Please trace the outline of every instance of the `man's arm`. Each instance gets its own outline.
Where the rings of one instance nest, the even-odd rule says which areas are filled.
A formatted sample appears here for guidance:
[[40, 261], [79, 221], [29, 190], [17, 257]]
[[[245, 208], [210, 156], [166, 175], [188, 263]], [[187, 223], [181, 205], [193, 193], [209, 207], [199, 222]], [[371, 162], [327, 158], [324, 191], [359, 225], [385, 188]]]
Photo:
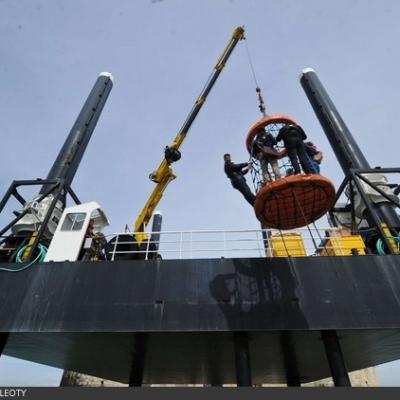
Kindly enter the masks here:
[[278, 159], [282, 159], [282, 158], [287, 156], [288, 154], [287, 150], [288, 149], [284, 148], [278, 152], [279, 154], [279, 155]]
[[247, 171], [245, 172], [242, 171], [243, 168], [248, 168], [248, 163], [243, 163], [237, 164], [230, 162], [232, 163], [227, 164], [226, 163], [224, 167], [225, 173], [229, 176], [227, 177], [232, 177], [230, 176], [232, 173], [236, 173], [239, 172], [244, 174], [248, 172]]
[[233, 164], [232, 162], [233, 166], [232, 164], [232, 170], [236, 172], [238, 171], [242, 171], [242, 169], [248, 167], [248, 163]]

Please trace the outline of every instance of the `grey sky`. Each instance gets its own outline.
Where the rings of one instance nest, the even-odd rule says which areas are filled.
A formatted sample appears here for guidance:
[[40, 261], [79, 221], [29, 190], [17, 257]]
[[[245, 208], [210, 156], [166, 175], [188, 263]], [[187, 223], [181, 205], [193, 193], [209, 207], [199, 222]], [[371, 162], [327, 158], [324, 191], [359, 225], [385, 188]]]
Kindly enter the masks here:
[[[126, 224], [131, 226], [153, 187], [147, 176], [160, 162], [163, 149], [176, 134], [236, 25], [245, 25], [248, 45], [259, 83], [263, 90], [269, 113], [285, 113], [295, 118], [324, 152], [323, 174], [338, 184], [343, 175], [298, 80], [301, 68], [313, 66], [372, 166], [398, 166], [398, 158], [395, 116], [398, 111], [399, 71], [400, 1], [226, 0], [152, 0], [77, 1], [0, 0], [0, 71], [2, 79], [0, 94], [0, 131], [3, 139], [0, 151], [3, 169], [0, 179], [2, 193], [13, 179], [45, 177], [99, 72], [108, 71], [114, 75], [115, 84], [72, 187], [83, 201], [96, 200], [102, 205], [112, 223], [110, 231], [121, 231]], [[244, 42], [239, 44], [194, 124], [182, 149], [182, 160], [173, 167], [179, 178], [169, 186], [159, 207], [164, 214], [164, 230], [258, 228], [259, 224], [251, 209], [231, 187], [222, 170], [222, 155], [229, 151], [235, 161], [247, 160], [244, 142], [248, 129], [260, 117]], [[23, 385], [26, 372], [9, 364], [10, 374], [3, 368], [0, 377], [0, 385], [6, 385], [11, 376], [20, 376]], [[392, 371], [389, 379], [381, 374], [381, 382], [389, 384], [398, 384]]]

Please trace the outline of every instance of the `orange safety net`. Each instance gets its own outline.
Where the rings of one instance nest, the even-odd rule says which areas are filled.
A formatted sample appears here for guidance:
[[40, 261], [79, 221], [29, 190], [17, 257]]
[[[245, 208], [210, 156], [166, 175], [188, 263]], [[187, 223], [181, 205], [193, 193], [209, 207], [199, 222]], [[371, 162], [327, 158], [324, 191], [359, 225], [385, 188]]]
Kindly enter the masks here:
[[326, 178], [320, 175], [292, 175], [267, 184], [257, 192], [254, 208], [257, 217], [264, 226], [268, 228], [281, 229], [293, 229], [302, 227], [315, 221], [324, 215], [333, 205], [335, 197], [335, 189], [332, 183]]

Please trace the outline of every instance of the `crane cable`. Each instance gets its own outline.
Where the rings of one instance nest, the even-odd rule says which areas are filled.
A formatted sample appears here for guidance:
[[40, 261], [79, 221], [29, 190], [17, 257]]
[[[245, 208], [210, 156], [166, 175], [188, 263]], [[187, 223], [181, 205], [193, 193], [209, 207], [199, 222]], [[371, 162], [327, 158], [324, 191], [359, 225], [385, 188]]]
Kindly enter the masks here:
[[[249, 48], [247, 44], [247, 39], [248, 38], [244, 37], [245, 49], [246, 47], [247, 60], [248, 60], [252, 76], [256, 87], [256, 91], [259, 104], [258, 107], [263, 117], [267, 117], [266, 109], [263, 97], [261, 93], [261, 89], [258, 83], [257, 77], [255, 71], [254, 65], [252, 59]], [[252, 174], [253, 185], [256, 191], [259, 189], [259, 182], [256, 178], [257, 172]], [[253, 172], [254, 165], [253, 156], [250, 151], [249, 163], [251, 163], [251, 169]], [[253, 145], [256, 139], [254, 138]]]
[[249, 64], [256, 88], [257, 97], [258, 97], [259, 106], [258, 106], [260, 111], [265, 118], [267, 116], [266, 111], [264, 100], [261, 93], [261, 89], [258, 83], [253, 62], [252, 59], [249, 48], [247, 44], [247, 38], [245, 41], [246, 52]]
[[[267, 117], [266, 110], [264, 100], [261, 93], [261, 89], [258, 83], [256, 75], [255, 70], [249, 48], [247, 44], [247, 39], [245, 36], [244, 39], [247, 57], [256, 88], [257, 95], [259, 104], [258, 107], [263, 117]], [[256, 165], [253, 160], [253, 156], [252, 152], [254, 141], [255, 143], [256, 138], [254, 138], [250, 153], [249, 164], [251, 167], [251, 174], [255, 190], [258, 191], [260, 187], [260, 182], [257, 178], [258, 173], [263, 177], [262, 171], [260, 174], [260, 170], [254, 172], [254, 165]], [[265, 226], [261, 222], [261, 228], [264, 233], [265, 231], [265, 239], [267, 246], [264, 245], [267, 258], [272, 255], [271, 250], [271, 240], [272, 236], [271, 231], [267, 230]], [[285, 248], [286, 246], [284, 242]]]
[[[244, 41], [245, 45], [247, 58], [249, 65], [252, 77], [254, 81], [256, 88], [256, 92], [258, 93], [259, 103], [259, 109], [264, 116], [266, 116], [264, 102], [261, 103], [260, 98], [262, 99], [261, 94], [261, 89], [259, 88], [258, 81], [256, 75], [249, 48], [247, 44], [247, 39], [248, 38], [244, 37]], [[252, 151], [254, 143], [255, 143], [256, 137], [254, 137], [250, 153], [249, 161], [250, 170], [252, 178], [254, 188], [257, 192], [259, 189], [259, 181], [257, 177], [260, 171], [254, 171], [255, 164], [253, 160], [253, 156]]]
[[256, 87], [260, 86], [258, 84], [257, 78], [255, 72], [254, 66], [252, 60], [252, 59], [249, 48], [247, 44], [247, 38], [245, 38], [245, 43], [246, 51], [248, 59], [252, 74]]

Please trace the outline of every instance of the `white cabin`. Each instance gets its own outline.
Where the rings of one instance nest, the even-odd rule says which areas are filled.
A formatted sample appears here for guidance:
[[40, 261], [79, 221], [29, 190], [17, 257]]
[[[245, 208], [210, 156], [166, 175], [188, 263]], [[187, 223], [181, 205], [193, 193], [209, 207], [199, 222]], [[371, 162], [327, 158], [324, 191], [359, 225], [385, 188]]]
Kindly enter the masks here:
[[90, 202], [66, 208], [64, 210], [49, 247], [44, 261], [77, 261], [85, 240], [90, 221], [93, 220], [93, 233], [99, 232], [105, 227], [109, 225], [107, 218], [98, 203], [94, 202]]

